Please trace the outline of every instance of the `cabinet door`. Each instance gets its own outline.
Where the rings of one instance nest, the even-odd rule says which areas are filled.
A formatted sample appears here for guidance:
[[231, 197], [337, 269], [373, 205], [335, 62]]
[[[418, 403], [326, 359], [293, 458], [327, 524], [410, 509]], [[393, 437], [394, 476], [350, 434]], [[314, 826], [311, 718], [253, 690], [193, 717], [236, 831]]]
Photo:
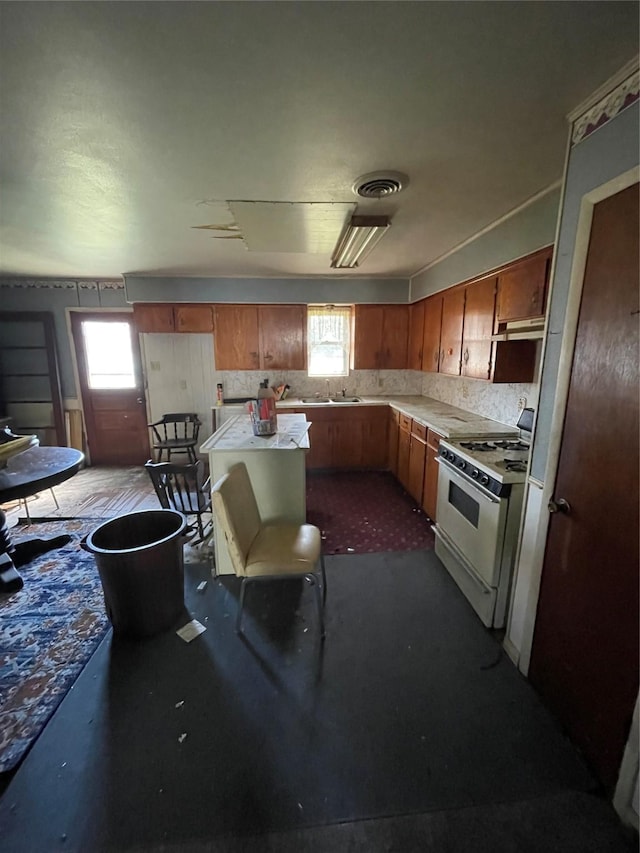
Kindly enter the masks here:
[[442, 314], [441, 341], [440, 347], [441, 353], [439, 372], [452, 375], [460, 375], [465, 292], [465, 288], [454, 288], [444, 293], [443, 297]]
[[213, 331], [213, 314], [211, 305], [203, 304], [173, 305], [175, 331], [189, 333], [209, 333]]
[[219, 304], [214, 307], [214, 340], [215, 362], [217, 370], [256, 370], [260, 368], [259, 349], [258, 316], [258, 308], [254, 305], [225, 305]]
[[491, 360], [492, 344], [491, 337], [493, 330], [495, 299], [497, 280], [494, 276], [473, 283], [467, 286], [466, 291], [464, 314], [464, 324], [462, 354], [462, 375], [480, 379], [489, 379], [491, 372]]
[[425, 512], [431, 520], [436, 521], [438, 477], [438, 471], [439, 467], [437, 461], [439, 444], [441, 436], [432, 430], [428, 430], [425, 466], [425, 472], [422, 502], [422, 506]]
[[368, 305], [356, 305], [354, 312], [355, 321], [354, 336], [354, 369], [377, 369], [381, 367], [381, 355], [383, 332], [383, 324], [384, 318], [382, 306]]
[[422, 370], [422, 361], [424, 341], [424, 331], [425, 299], [411, 305], [410, 312], [409, 350], [407, 368], [414, 370]]
[[404, 429], [400, 428], [399, 432], [398, 449], [398, 479], [403, 486], [408, 492], [409, 486], [409, 468], [410, 446], [410, 440], [411, 436], [409, 431]]
[[138, 332], [147, 333], [172, 333], [175, 329], [173, 307], [171, 304], [163, 304], [135, 303], [133, 307], [134, 321]]
[[440, 348], [442, 313], [442, 295], [435, 295], [425, 299], [422, 370], [426, 372], [438, 372], [440, 359]]
[[380, 367], [388, 369], [406, 369], [407, 365], [409, 326], [409, 305], [385, 305], [383, 309], [383, 329], [381, 345]]
[[272, 306], [260, 306], [259, 313], [261, 368], [267, 371], [274, 370], [304, 370], [306, 366], [306, 305], [274, 305]]
[[397, 477], [398, 463], [398, 450], [399, 428], [399, 412], [390, 407], [388, 421], [388, 447], [387, 466], [392, 473]]
[[521, 262], [514, 264], [498, 276], [498, 293], [496, 319], [497, 323], [543, 316], [545, 312], [546, 290], [552, 252], [551, 248], [545, 250]]
[[409, 469], [408, 482], [408, 492], [418, 503], [422, 503], [425, 467], [426, 441], [416, 434], [411, 434], [410, 439]]
[[388, 435], [388, 414], [387, 407], [373, 406], [362, 409], [362, 467], [370, 469], [381, 470], [386, 467], [387, 459]]

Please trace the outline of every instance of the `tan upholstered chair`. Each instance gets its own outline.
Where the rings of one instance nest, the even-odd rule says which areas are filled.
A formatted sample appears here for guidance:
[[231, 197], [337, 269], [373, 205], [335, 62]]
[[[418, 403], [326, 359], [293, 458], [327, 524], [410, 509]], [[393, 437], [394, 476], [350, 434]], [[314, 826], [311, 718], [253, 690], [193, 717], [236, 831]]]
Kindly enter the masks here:
[[[314, 588], [322, 638], [324, 638], [324, 606], [326, 598], [326, 577], [321, 545], [320, 529], [312, 525], [282, 522], [263, 524], [245, 463], [238, 463], [212, 487], [212, 499], [218, 535], [224, 535], [235, 574], [242, 578], [242, 583], [235, 631], [240, 632], [242, 615], [247, 584], [252, 581], [292, 577], [304, 577]], [[317, 575], [318, 563], [322, 577], [321, 590]]]

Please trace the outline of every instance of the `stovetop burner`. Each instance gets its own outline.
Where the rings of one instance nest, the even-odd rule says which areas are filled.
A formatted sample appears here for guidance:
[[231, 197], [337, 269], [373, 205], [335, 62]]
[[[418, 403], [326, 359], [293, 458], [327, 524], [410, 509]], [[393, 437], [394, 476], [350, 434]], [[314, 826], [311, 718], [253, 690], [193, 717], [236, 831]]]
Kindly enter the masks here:
[[529, 451], [529, 445], [520, 440], [515, 439], [513, 440], [495, 441], [491, 443], [495, 449], [507, 449], [513, 451]]
[[485, 441], [461, 441], [460, 446], [468, 450], [485, 452], [487, 451], [494, 450], [495, 446]]
[[527, 466], [525, 462], [504, 459], [505, 469], [508, 471], [520, 472], [525, 473], [527, 469]]

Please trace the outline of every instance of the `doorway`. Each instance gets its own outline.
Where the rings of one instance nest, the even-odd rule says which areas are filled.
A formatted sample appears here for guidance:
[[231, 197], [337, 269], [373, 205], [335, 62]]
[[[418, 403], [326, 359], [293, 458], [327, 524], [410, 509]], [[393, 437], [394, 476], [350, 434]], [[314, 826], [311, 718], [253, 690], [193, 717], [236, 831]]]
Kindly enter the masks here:
[[598, 202], [594, 205], [559, 459], [543, 566], [529, 677], [581, 750], [605, 788], [611, 793], [616, 783], [638, 691], [638, 460], [638, 330], [639, 226], [638, 183]]
[[73, 311], [71, 315], [71, 325], [76, 357], [90, 460], [92, 465], [143, 465], [149, 458], [150, 452], [143, 378], [138, 337], [132, 313], [88, 313]]

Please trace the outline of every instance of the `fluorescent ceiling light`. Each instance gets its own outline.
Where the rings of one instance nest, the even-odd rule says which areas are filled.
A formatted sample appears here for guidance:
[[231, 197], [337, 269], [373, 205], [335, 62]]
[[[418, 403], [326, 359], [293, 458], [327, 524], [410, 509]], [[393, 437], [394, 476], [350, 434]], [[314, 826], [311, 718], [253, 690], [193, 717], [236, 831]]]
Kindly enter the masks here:
[[369, 253], [377, 244], [391, 224], [388, 216], [375, 216], [353, 215], [350, 220], [339, 240], [334, 250], [331, 261], [331, 268], [354, 268], [359, 266]]

